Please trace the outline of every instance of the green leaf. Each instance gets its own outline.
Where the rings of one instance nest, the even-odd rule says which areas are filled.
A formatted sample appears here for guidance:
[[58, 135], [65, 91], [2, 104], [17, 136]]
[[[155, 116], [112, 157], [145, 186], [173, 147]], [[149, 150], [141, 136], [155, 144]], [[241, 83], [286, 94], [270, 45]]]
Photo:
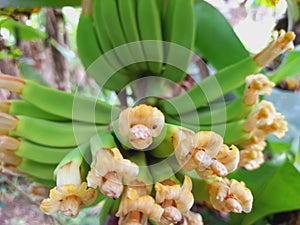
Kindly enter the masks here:
[[30, 26], [28, 26], [20, 22], [14, 20], [10, 18], [8, 18], [0, 20], [0, 24], [1, 28], [5, 28], [11, 32], [16, 38], [24, 40], [31, 40], [40, 39], [44, 39], [47, 37], [46, 33], [43, 32]]
[[284, 60], [281, 64], [279, 68], [270, 75], [269, 78], [270, 80], [276, 83], [278, 83], [284, 79], [288, 77], [293, 76], [299, 73], [300, 71], [300, 47], [296, 48], [293, 51], [289, 52]]
[[218, 10], [208, 3], [202, 0], [196, 0], [194, 8], [195, 12], [196, 28], [195, 48], [196, 53], [200, 53], [203, 57], [207, 59], [209, 64], [210, 64], [218, 70], [241, 60], [249, 56], [249, 52], [245, 48], [231, 26], [226, 19]]
[[73, 6], [80, 6], [81, 4], [81, 0], [1, 0], [0, 4], [0, 8], [15, 7], [31, 7], [35, 6], [42, 7], [54, 7]]
[[245, 182], [252, 192], [254, 199], [253, 208], [250, 214], [239, 214], [231, 215], [231, 223], [234, 224], [249, 225], [270, 214], [300, 209], [300, 197], [299, 193], [300, 187], [300, 174], [290, 161], [285, 157], [279, 161], [268, 162], [262, 165], [259, 169], [252, 171], [241, 170], [230, 176], [231, 177]]

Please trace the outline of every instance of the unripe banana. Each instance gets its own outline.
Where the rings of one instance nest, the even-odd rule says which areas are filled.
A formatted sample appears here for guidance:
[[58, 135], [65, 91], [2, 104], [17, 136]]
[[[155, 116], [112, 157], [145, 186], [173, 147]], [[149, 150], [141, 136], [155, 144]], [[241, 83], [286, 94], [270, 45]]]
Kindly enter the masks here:
[[73, 147], [86, 142], [90, 139], [91, 135], [92, 136], [98, 132], [107, 130], [107, 126], [96, 126], [90, 125], [83, 123], [74, 123], [70, 122], [62, 123], [50, 121], [23, 116], [14, 117], [7, 114], [0, 113], [0, 127], [5, 127], [8, 131], [8, 135], [15, 137], [21, 137], [29, 140], [38, 144], [49, 146], [58, 147]]
[[[165, 15], [163, 24], [164, 34], [164, 40], [178, 45], [187, 49], [186, 51], [180, 51], [180, 48], [175, 45], [170, 45], [166, 50], [166, 64], [165, 69], [161, 76], [165, 78], [169, 79], [174, 82], [178, 82], [184, 79], [186, 75], [186, 71], [189, 65], [191, 58], [191, 52], [194, 46], [195, 32], [195, 19], [193, 6], [195, 1], [191, 0], [172, 0], [167, 3], [166, 15]], [[169, 61], [178, 62], [178, 65], [172, 65], [168, 64]], [[181, 69], [174, 67], [180, 65]]]
[[47, 164], [40, 163], [27, 159], [22, 159], [22, 161], [18, 167], [18, 170], [23, 173], [28, 174], [34, 177], [45, 180], [54, 180], [54, 172], [57, 165]]
[[126, 39], [127, 43], [134, 42], [135, 42], [134, 49], [134, 54], [133, 56], [135, 61], [143, 61], [137, 64], [143, 70], [141, 71], [146, 71], [147, 69], [147, 65], [145, 56], [142, 47], [141, 43], [137, 43], [142, 40], [141, 39], [138, 28], [137, 13], [137, 1], [135, 0], [118, 0], [118, 7], [120, 19]]
[[[122, 28], [119, 16], [117, 4], [117, 0], [95, 0], [99, 2], [98, 5], [101, 15], [102, 20], [107, 34], [111, 43], [112, 43], [112, 49], [120, 46], [127, 43], [125, 35]], [[130, 64], [127, 63], [129, 62], [133, 62], [133, 58], [134, 52], [130, 52], [129, 48], [125, 46], [122, 50], [117, 52], [119, 58], [122, 66], [122, 68]], [[133, 64], [127, 67], [132, 73], [139, 73], [140, 70], [136, 64]]]
[[111, 121], [111, 115], [113, 109], [117, 113], [121, 111], [117, 108], [112, 106], [103, 101], [84, 96], [81, 96], [53, 89], [41, 85], [29, 80], [25, 80], [18, 78], [6, 75], [0, 75], [0, 88], [1, 88], [17, 93], [25, 100], [39, 108], [52, 114], [60, 116], [68, 119], [102, 124], [109, 124]]
[[22, 100], [11, 100], [9, 101], [0, 103], [0, 111], [6, 113], [13, 115], [21, 115], [42, 119], [54, 121], [68, 121], [68, 119], [55, 115], [41, 109], [26, 101]]
[[151, 58], [155, 58], [157, 62], [147, 62], [150, 72], [155, 75], [159, 75], [162, 70], [163, 50], [162, 39], [163, 41], [162, 32], [161, 17], [160, 17], [158, 5], [157, 5], [156, 1], [142, 0], [137, 0], [137, 18], [140, 35], [142, 40], [157, 40], [158, 42], [152, 44], [151, 47], [142, 43], [145, 52], [146, 60], [150, 60]]

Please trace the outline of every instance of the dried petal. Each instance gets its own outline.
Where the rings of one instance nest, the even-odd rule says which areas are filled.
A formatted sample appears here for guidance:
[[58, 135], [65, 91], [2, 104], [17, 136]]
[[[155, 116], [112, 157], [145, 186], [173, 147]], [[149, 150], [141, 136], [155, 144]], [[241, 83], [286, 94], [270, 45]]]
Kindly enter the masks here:
[[129, 141], [135, 149], [144, 149], [151, 145], [152, 141], [152, 137], [156, 137], [159, 136], [164, 126], [164, 116], [162, 112], [155, 107], [150, 106], [142, 104], [133, 108], [128, 108], [120, 113], [119, 120], [119, 131], [122, 136], [128, 137]]
[[261, 150], [251, 150], [245, 149], [240, 151], [240, 161], [238, 167], [243, 167], [247, 169], [248, 170], [253, 170], [259, 168], [260, 166], [264, 161], [264, 156]]
[[273, 40], [267, 47], [253, 57], [259, 66], [264, 67], [266, 64], [274, 59], [282, 53], [288, 50], [292, 50], [294, 48], [293, 41], [295, 38], [295, 34], [292, 32], [286, 32], [284, 30], [276, 31], [275, 31], [272, 36]]
[[127, 224], [129, 223], [124, 223], [125, 217], [126, 219], [128, 215], [133, 212], [139, 212], [141, 213], [148, 218], [148, 217], [153, 220], [156, 221], [160, 221], [160, 219], [164, 211], [160, 206], [155, 203], [154, 199], [150, 196], [149, 195], [141, 196], [138, 195], [136, 190], [132, 188], [127, 188], [127, 189], [123, 195], [118, 211], [116, 214], [117, 217], [120, 217], [120, 221], [119, 224]]
[[212, 158], [215, 158], [217, 154], [220, 150], [223, 143], [223, 140], [221, 136], [213, 132], [209, 131], [201, 131], [192, 136], [188, 136], [178, 144], [176, 150], [175, 148], [175, 153], [177, 160], [182, 168], [187, 171], [195, 169], [203, 170], [207, 168], [212, 162]]
[[124, 159], [119, 150], [116, 148], [111, 149], [107, 148], [101, 148], [96, 151], [92, 165], [87, 177], [87, 181], [89, 186], [95, 188], [99, 186], [102, 193], [112, 198], [118, 198], [123, 191], [123, 179], [127, 183], [131, 181], [137, 177], [139, 170], [138, 166], [130, 161], [126, 159]]
[[239, 182], [233, 179], [229, 181], [230, 180], [226, 179], [220, 180], [216, 180], [212, 181], [209, 185], [209, 190], [210, 200], [214, 208], [220, 211], [225, 212], [231, 212], [240, 213], [243, 211], [248, 213], [252, 210], [253, 197], [250, 190], [246, 188], [244, 182]]
[[272, 91], [272, 89], [275, 85], [275, 83], [271, 82], [265, 75], [261, 74], [256, 74], [258, 75], [250, 75], [246, 77], [246, 87], [244, 93], [243, 99], [243, 103], [250, 106], [256, 104], [259, 95], [270, 95]]
[[186, 214], [184, 214], [184, 220], [182, 225], [203, 225], [203, 222], [201, 214], [197, 213], [195, 213], [190, 211]]

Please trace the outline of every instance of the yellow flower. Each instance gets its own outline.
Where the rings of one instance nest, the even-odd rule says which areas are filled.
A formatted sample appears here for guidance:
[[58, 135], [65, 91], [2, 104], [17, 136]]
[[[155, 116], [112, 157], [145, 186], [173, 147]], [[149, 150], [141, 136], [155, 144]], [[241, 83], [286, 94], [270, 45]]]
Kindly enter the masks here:
[[53, 214], [59, 212], [63, 214], [71, 217], [75, 217], [78, 215], [80, 208], [82, 204], [88, 205], [92, 204], [95, 200], [97, 196], [97, 192], [92, 188], [87, 188], [87, 184], [85, 182], [81, 183], [80, 171], [79, 169], [81, 162], [79, 163], [75, 161], [70, 161], [58, 169], [57, 174], [57, 186], [50, 190], [50, 194], [48, 199], [44, 199], [41, 204], [40, 208], [44, 213], [49, 214]]
[[239, 150], [238, 148], [233, 145], [229, 148], [227, 145], [223, 144], [221, 149], [218, 153], [216, 157], [217, 158], [212, 159], [212, 163], [206, 168], [203, 170], [198, 169], [200, 168], [196, 168], [196, 171], [199, 176], [204, 179], [210, 178], [216, 176], [222, 177], [226, 176], [230, 173], [237, 169], [238, 164], [240, 159]]
[[133, 108], [127, 108], [126, 110], [122, 111], [119, 117], [119, 131], [121, 136], [127, 137], [130, 143], [134, 148], [139, 149], [144, 149], [148, 147], [152, 144], [152, 138], [159, 136], [164, 126], [164, 116], [162, 112], [155, 107], [150, 106], [142, 104]]
[[148, 218], [156, 222], [160, 221], [160, 219], [164, 211], [162, 207], [155, 203], [154, 199], [148, 195], [139, 195], [137, 191], [133, 188], [128, 187], [124, 192], [118, 211], [116, 214], [117, 217], [120, 217], [119, 221], [119, 225], [126, 225], [130, 224], [135, 225], [148, 225]]
[[139, 169], [137, 165], [126, 159], [125, 160], [117, 148], [108, 149], [110, 148], [101, 148], [96, 151], [92, 165], [87, 177], [88, 186], [95, 188], [99, 187], [102, 193], [112, 198], [118, 198], [123, 191], [123, 182], [128, 183], [136, 178], [139, 172]]
[[177, 136], [181, 137], [182, 133], [180, 131], [178, 135], [173, 136], [177, 145], [174, 145], [175, 151], [175, 155], [179, 164], [184, 170], [189, 171], [195, 169], [204, 170], [212, 164], [212, 159], [216, 157], [217, 153], [221, 150], [223, 142], [223, 138], [219, 135], [213, 132], [209, 131], [200, 131], [199, 133], [186, 135], [185, 137], [177, 141], [178, 137]]
[[161, 205], [165, 209], [160, 222], [159, 225], [167, 225], [172, 223], [176, 223], [182, 220], [184, 214], [188, 213], [194, 202], [194, 198], [191, 192], [192, 187], [192, 183], [191, 179], [186, 175], [182, 187], [174, 182], [168, 180], [161, 183], [155, 183], [156, 196], [155, 198], [157, 203]]
[[265, 75], [261, 74], [258, 74], [254, 75], [250, 75], [246, 77], [246, 87], [244, 92], [243, 101], [244, 104], [250, 106], [256, 104], [259, 95], [270, 95], [272, 91], [272, 89], [275, 85], [275, 83], [271, 82]]
[[240, 168], [243, 167], [247, 169], [248, 170], [253, 170], [259, 168], [262, 163], [263, 165], [264, 160], [264, 156], [262, 151], [260, 149], [256, 150], [250, 149], [252, 150], [246, 149], [244, 149], [240, 151], [240, 159], [238, 167]]
[[251, 191], [245, 186], [244, 182], [239, 182], [233, 179], [229, 181], [226, 177], [225, 179], [213, 180], [209, 185], [209, 193], [210, 201], [213, 207], [218, 210], [222, 212], [229, 212], [240, 213], [243, 211], [247, 213], [251, 212], [253, 201], [253, 197]]
[[183, 215], [183, 223], [180, 225], [203, 225], [203, 222], [201, 214], [190, 211], [189, 212]]

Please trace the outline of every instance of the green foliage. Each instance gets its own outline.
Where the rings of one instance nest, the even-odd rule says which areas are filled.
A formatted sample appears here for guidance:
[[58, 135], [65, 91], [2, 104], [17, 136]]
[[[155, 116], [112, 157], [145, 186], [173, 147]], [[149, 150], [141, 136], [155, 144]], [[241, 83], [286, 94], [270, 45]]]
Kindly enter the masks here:
[[253, 171], [239, 170], [229, 177], [239, 180], [243, 180], [251, 190], [254, 198], [254, 202], [252, 212], [248, 214], [231, 215], [231, 224], [240, 224], [245, 225], [252, 224], [262, 218], [270, 214], [292, 210], [300, 209], [300, 198], [299, 193], [300, 187], [300, 183], [295, 181], [300, 180], [300, 173], [294, 166], [292, 162], [283, 155], [280, 159], [263, 164], [259, 169]]
[[43, 32], [30, 26], [28, 26], [20, 22], [14, 20], [10, 18], [6, 18], [1, 20], [0, 21], [1, 28], [5, 28], [11, 32], [15, 37], [16, 39], [29, 40], [27, 41], [39, 39], [44, 39], [47, 37], [46, 33]]
[[215, 8], [208, 3], [202, 0], [196, 0], [195, 2], [196, 32], [195, 48], [196, 53], [200, 53], [203, 57], [207, 59], [210, 64], [218, 70], [241, 60], [249, 56], [249, 52], [245, 48], [235, 33], [233, 29], [224, 16]]
[[41, 74], [30, 65], [24, 62], [22, 62], [18, 65], [23, 78], [28, 79], [30, 79], [36, 81], [41, 84], [48, 86], [47, 82], [44, 79]]
[[289, 52], [284, 60], [281, 64], [279, 68], [270, 75], [269, 79], [274, 82], [277, 83], [288, 77], [290, 77], [300, 73], [300, 62], [299, 64], [300, 58], [300, 48], [298, 47], [293, 50], [294, 51]]

